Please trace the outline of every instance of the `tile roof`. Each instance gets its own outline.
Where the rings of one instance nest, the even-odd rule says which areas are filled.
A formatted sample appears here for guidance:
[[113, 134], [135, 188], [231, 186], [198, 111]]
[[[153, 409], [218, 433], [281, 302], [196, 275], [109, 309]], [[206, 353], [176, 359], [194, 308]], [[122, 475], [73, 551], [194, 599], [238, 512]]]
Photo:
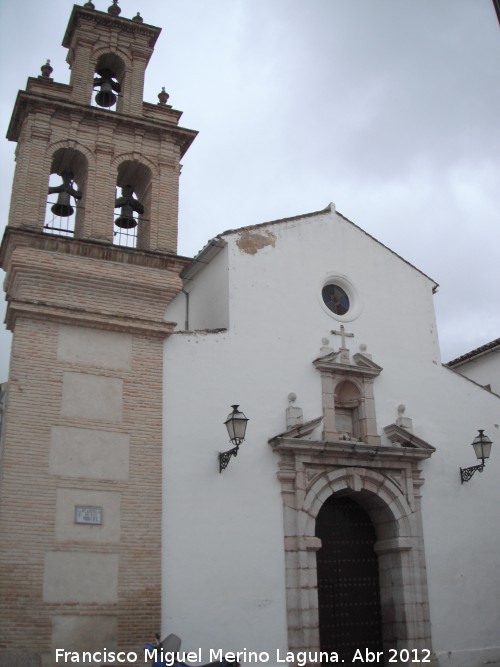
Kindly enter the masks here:
[[498, 338], [454, 359], [445, 364], [445, 366], [452, 368], [483, 354], [489, 352], [493, 351], [495, 348], [500, 346], [500, 338]]

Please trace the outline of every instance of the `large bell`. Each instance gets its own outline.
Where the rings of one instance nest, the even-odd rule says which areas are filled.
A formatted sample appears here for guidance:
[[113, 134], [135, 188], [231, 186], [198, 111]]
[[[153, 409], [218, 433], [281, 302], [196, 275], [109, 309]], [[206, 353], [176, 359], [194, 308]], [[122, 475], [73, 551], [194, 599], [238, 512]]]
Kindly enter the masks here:
[[74, 209], [70, 203], [70, 194], [65, 191], [58, 194], [57, 202], [51, 207], [51, 211], [57, 216], [62, 217], [70, 217], [74, 213]]
[[142, 215], [144, 212], [144, 207], [138, 200], [134, 198], [132, 186], [129, 185], [122, 187], [122, 196], [115, 200], [115, 208], [121, 208], [121, 213], [119, 217], [115, 219], [115, 225], [122, 229], [131, 229], [137, 226], [137, 221], [133, 216], [134, 211], [137, 213]]
[[97, 93], [95, 99], [97, 105], [104, 108], [109, 108], [115, 105], [117, 98], [113, 91], [119, 93], [121, 89], [120, 84], [114, 80], [116, 78], [114, 73], [107, 68], [97, 71], [98, 78], [94, 79], [94, 86], [100, 86], [100, 90]]
[[74, 213], [74, 209], [71, 205], [70, 198], [72, 196], [76, 199], [81, 199], [83, 193], [73, 188], [73, 173], [68, 171], [63, 171], [60, 175], [62, 179], [61, 185], [48, 188], [48, 194], [58, 194], [57, 202], [51, 207], [51, 211], [57, 216], [62, 217], [69, 217]]
[[131, 229], [137, 226], [137, 220], [133, 216], [133, 207], [129, 204], [124, 204], [121, 208], [121, 214], [115, 221], [115, 225], [120, 228], [125, 229]]
[[112, 92], [112, 88], [111, 83], [106, 81], [101, 86], [100, 91], [96, 95], [95, 100], [98, 106], [105, 108], [109, 108], [115, 105], [117, 99], [116, 95]]

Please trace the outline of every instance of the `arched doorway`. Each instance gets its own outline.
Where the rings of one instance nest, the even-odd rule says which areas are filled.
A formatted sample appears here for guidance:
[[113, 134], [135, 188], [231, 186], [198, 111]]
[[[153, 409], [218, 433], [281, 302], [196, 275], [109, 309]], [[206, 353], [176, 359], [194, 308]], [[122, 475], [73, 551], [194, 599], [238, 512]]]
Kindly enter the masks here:
[[358, 650], [375, 652], [382, 651], [382, 622], [381, 613], [378, 558], [373, 547], [377, 539], [373, 524], [367, 512], [351, 498], [333, 494], [323, 503], [316, 520], [316, 537], [320, 538], [322, 546], [316, 553], [320, 644], [321, 651], [336, 652], [347, 667]]
[[[435, 448], [413, 434], [393, 424], [384, 430], [392, 436], [397, 435], [403, 445], [369, 447], [347, 440], [317, 442], [286, 433], [271, 440], [271, 444], [279, 456], [278, 478], [281, 484], [283, 508], [288, 644], [292, 652], [321, 650], [318, 592], [318, 572], [317, 553], [322, 547], [322, 540], [316, 532], [316, 519], [330, 497], [355, 499], [367, 514], [376, 530], [377, 540], [373, 548], [378, 557], [380, 581], [380, 597], [384, 650], [387, 657], [390, 649], [432, 649], [421, 506], [423, 478], [420, 462], [430, 457]], [[438, 665], [432, 655], [430, 665]]]

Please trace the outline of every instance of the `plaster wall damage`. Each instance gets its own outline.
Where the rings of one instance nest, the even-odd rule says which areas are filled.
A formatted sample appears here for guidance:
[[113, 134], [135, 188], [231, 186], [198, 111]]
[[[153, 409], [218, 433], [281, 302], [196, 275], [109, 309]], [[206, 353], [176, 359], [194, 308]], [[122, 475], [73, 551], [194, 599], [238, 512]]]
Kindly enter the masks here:
[[275, 247], [276, 241], [276, 236], [273, 232], [267, 231], [265, 233], [261, 232], [256, 232], [249, 230], [244, 230], [236, 242], [238, 247], [243, 254], [255, 255], [260, 250], [268, 246]]

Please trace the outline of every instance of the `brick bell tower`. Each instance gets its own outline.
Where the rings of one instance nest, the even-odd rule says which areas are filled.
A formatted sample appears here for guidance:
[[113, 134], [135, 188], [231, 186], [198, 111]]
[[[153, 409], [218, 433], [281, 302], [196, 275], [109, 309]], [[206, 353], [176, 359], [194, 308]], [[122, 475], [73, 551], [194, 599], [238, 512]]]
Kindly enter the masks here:
[[180, 160], [197, 134], [178, 125], [181, 113], [167, 104], [168, 97], [163, 88], [157, 104], [143, 102], [144, 74], [161, 29], [144, 23], [141, 17], [123, 18], [116, 0], [107, 11], [97, 11], [92, 1], [73, 8], [63, 42], [71, 72], [70, 85], [54, 82], [49, 62], [18, 96], [6, 137], [17, 143], [16, 166], [9, 220], [1, 248], [1, 266], [6, 270], [7, 327], [14, 333], [0, 467], [0, 590], [0, 664], [5, 665], [55, 665], [55, 649], [138, 651], [160, 626], [161, 473], [162, 465], [162, 377], [163, 345], [174, 325], [164, 321], [165, 307], [181, 288], [179, 274], [186, 261], [176, 255]]

